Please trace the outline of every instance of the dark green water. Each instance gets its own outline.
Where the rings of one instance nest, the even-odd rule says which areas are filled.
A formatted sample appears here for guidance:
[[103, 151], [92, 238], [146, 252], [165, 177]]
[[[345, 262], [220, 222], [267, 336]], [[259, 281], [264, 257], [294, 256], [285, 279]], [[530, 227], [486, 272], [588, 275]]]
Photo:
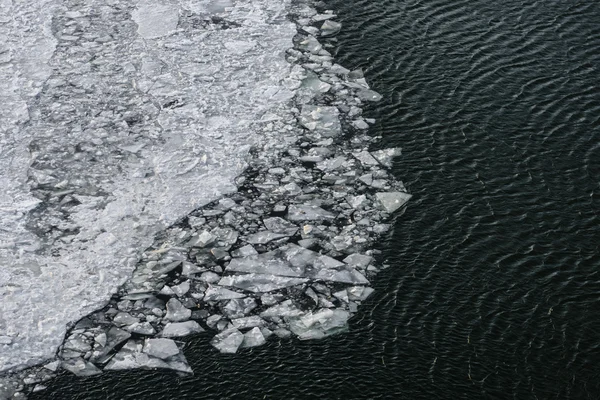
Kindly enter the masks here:
[[405, 213], [396, 219], [394, 232], [382, 245], [392, 266], [378, 275], [373, 296], [362, 306], [348, 333], [317, 342], [281, 341], [233, 356], [218, 355], [202, 336], [189, 341], [186, 355], [197, 375], [187, 378], [164, 372], [109, 373], [85, 380], [63, 375], [32, 399], [509, 399], [599, 399], [600, 393], [600, 228], [599, 224], [600, 138], [600, 3], [591, 1], [387, 0], [329, 0], [328, 7], [336, 10], [345, 28], [339, 36], [338, 61], [347, 67], [363, 67], [373, 88], [384, 94], [384, 101], [366, 111], [379, 121], [373, 132], [384, 135], [384, 146], [401, 146], [405, 150], [394, 169], [415, 196]]

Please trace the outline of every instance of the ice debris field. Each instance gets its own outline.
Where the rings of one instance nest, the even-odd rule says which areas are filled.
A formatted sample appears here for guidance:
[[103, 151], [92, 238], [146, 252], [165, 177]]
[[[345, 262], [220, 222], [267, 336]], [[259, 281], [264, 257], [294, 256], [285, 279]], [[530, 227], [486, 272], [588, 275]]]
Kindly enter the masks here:
[[329, 51], [341, 26], [332, 11], [319, 12], [306, 1], [236, 0], [109, 1], [53, 0], [22, 3], [0, 0], [1, 76], [0, 201], [0, 373], [0, 394], [37, 390], [60, 368], [85, 377], [110, 369], [163, 368], [192, 373], [177, 338], [202, 333], [219, 352], [228, 353], [263, 344], [272, 337], [321, 338], [347, 329], [348, 320], [370, 293], [369, 280], [378, 271], [371, 245], [389, 228], [389, 216], [404, 206], [411, 196], [388, 172], [401, 149], [370, 150], [377, 138], [366, 134], [373, 121], [362, 117], [361, 103], [382, 98], [368, 87], [361, 71], [351, 71], [335, 63]]

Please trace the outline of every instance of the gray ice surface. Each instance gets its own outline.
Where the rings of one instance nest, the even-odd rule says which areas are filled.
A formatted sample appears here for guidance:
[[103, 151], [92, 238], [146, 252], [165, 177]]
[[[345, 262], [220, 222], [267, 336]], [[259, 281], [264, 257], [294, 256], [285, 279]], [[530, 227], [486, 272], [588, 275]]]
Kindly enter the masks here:
[[[153, 242], [155, 234], [198, 207], [236, 189], [233, 180], [243, 169], [250, 146], [267, 141], [269, 120], [292, 118], [284, 105], [293, 95], [291, 88], [300, 85], [290, 78], [291, 65], [283, 58], [297, 29], [285, 16], [290, 0], [179, 0], [105, 1], [48, 0], [22, 1], [0, 0], [0, 235], [0, 371], [32, 365], [53, 357], [65, 334], [67, 324], [102, 306], [130, 276], [141, 252]], [[114, 370], [129, 364], [151, 367], [166, 364], [139, 351], [124, 350], [109, 365]], [[330, 121], [327, 133], [336, 133], [340, 122], [327, 112], [310, 116]], [[72, 368], [86, 370], [86, 365], [75, 363]], [[242, 334], [233, 341], [239, 346], [244, 339]]]

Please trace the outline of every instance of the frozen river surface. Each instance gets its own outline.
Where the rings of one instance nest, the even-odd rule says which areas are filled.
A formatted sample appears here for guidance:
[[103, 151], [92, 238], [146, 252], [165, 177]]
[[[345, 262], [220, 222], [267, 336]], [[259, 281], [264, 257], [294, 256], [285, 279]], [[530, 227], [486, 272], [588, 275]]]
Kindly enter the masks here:
[[0, 234], [0, 371], [32, 365], [52, 357], [63, 338], [67, 325], [103, 305], [130, 275], [141, 252], [153, 242], [154, 235], [194, 209], [236, 189], [233, 180], [243, 170], [250, 147], [268, 140], [271, 120], [292, 118], [286, 105], [299, 81], [291, 78], [291, 66], [283, 58], [296, 29], [286, 18], [287, 1], [263, 0], [147, 0], [136, 3], [123, 0], [42, 0], [31, 2], [0, 0]]

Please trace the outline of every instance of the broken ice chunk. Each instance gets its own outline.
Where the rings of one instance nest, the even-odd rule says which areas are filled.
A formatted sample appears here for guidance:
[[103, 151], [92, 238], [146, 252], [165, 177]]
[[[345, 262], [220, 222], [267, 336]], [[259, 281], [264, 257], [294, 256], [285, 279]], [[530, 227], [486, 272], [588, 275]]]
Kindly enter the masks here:
[[373, 261], [373, 257], [371, 256], [356, 253], [350, 255], [343, 260], [348, 266], [360, 269], [364, 269]]
[[329, 37], [334, 36], [341, 30], [342, 24], [334, 21], [328, 20], [326, 20], [322, 25], [320, 29], [321, 29], [321, 36], [325, 37]]
[[256, 302], [253, 298], [245, 298], [241, 299], [231, 299], [223, 309], [223, 312], [230, 318], [240, 318], [246, 315], [258, 306]]
[[333, 220], [335, 219], [335, 215], [317, 206], [307, 205], [290, 205], [288, 209], [288, 219], [292, 221], [308, 221], [306, 220], [318, 221]]
[[83, 377], [97, 375], [103, 372], [93, 364], [80, 358], [76, 358], [68, 360], [62, 362], [61, 366], [66, 370], [74, 374], [74, 375]]
[[245, 295], [225, 288], [219, 287], [210, 287], [205, 291], [204, 301], [228, 300], [232, 299], [236, 299], [246, 297]]
[[376, 102], [381, 100], [383, 96], [380, 94], [372, 90], [368, 89], [362, 89], [357, 92], [357, 97], [363, 101], [367, 101]]
[[245, 290], [258, 293], [263, 292], [268, 292], [304, 283], [308, 281], [307, 279], [297, 278], [291, 278], [272, 275], [251, 273], [253, 274], [227, 276], [222, 278], [219, 282], [219, 285], [224, 286], [236, 287]]
[[211, 340], [211, 344], [216, 348], [222, 353], [227, 353], [231, 354], [236, 353], [238, 349], [244, 340], [244, 336], [237, 328], [231, 328], [233, 329], [226, 330], [218, 334]]
[[322, 46], [315, 37], [311, 36], [307, 36], [307, 37], [301, 40], [298, 45], [298, 48], [302, 50], [307, 51], [311, 53], [316, 54], [322, 49]]
[[264, 318], [283, 317], [296, 317], [304, 314], [304, 312], [297, 307], [291, 300], [288, 300], [269, 308], [261, 313], [260, 312], [260, 316]]
[[115, 324], [120, 326], [129, 325], [139, 322], [139, 319], [134, 317], [127, 313], [123, 312], [119, 312], [113, 319], [113, 321]]
[[185, 321], [189, 319], [192, 312], [188, 309], [179, 301], [177, 299], [171, 298], [166, 305], [167, 311], [165, 319], [171, 321]]
[[143, 352], [151, 356], [162, 359], [166, 359], [175, 355], [179, 354], [179, 350], [176, 344], [173, 340], [169, 339], [161, 338], [156, 339], [146, 339], [144, 345]]
[[354, 157], [358, 159], [361, 163], [362, 164], [366, 166], [374, 166], [379, 164], [379, 162], [367, 151], [360, 151], [362, 152], [358, 152], [352, 153]]
[[257, 315], [246, 317], [234, 319], [231, 321], [234, 327], [238, 329], [243, 329], [256, 327], [260, 327], [265, 325], [265, 321], [258, 316]]
[[302, 271], [297, 271], [291, 268], [290, 267], [290, 263], [277, 257], [276, 259], [274, 252], [270, 252], [254, 256], [233, 259], [226, 268], [226, 271], [231, 272], [240, 272], [253, 273], [270, 274], [283, 276], [298, 277], [302, 277]]
[[381, 164], [391, 169], [394, 157], [401, 155], [401, 148], [389, 148], [382, 150], [376, 151], [371, 153]]
[[296, 225], [289, 222], [282, 218], [278, 217], [272, 217], [263, 220], [264, 225], [269, 231], [277, 233], [284, 234], [288, 236], [292, 236], [298, 231], [298, 227]]
[[143, 322], [139, 323], [135, 323], [125, 328], [127, 331], [138, 334], [143, 335], [151, 335], [155, 334], [155, 330], [149, 322]]
[[402, 192], [382, 192], [375, 194], [380, 203], [387, 212], [391, 213], [397, 210], [403, 206], [413, 196], [409, 194]]
[[258, 254], [258, 252], [256, 251], [252, 245], [247, 245], [235, 250], [231, 251], [231, 256], [235, 258], [244, 257], [245, 257]]
[[245, 239], [248, 243], [255, 244], [265, 244], [274, 240], [286, 237], [291, 235], [282, 234], [266, 231], [262, 231], [246, 236]]
[[347, 329], [347, 321], [350, 315], [347, 311], [336, 309], [323, 309], [314, 313], [310, 312], [300, 318], [290, 321], [290, 330], [301, 339], [318, 339], [343, 331]]
[[356, 286], [345, 289], [347, 290], [349, 300], [355, 301], [359, 300], [360, 301], [364, 301], [374, 290], [373, 288], [366, 286]]
[[341, 134], [341, 126], [339, 118], [339, 110], [333, 106], [325, 106], [303, 105], [299, 119], [300, 124], [309, 130], [320, 134], [326, 137], [334, 137]]
[[251, 330], [245, 333], [243, 341], [240, 347], [244, 348], [260, 346], [266, 343], [265, 337], [264, 337], [262, 332], [261, 332], [260, 328], [256, 327]]
[[185, 321], [187, 322], [171, 323], [166, 324], [163, 330], [160, 335], [163, 337], [181, 337], [189, 335], [195, 333], [199, 333], [205, 330], [195, 321]]

